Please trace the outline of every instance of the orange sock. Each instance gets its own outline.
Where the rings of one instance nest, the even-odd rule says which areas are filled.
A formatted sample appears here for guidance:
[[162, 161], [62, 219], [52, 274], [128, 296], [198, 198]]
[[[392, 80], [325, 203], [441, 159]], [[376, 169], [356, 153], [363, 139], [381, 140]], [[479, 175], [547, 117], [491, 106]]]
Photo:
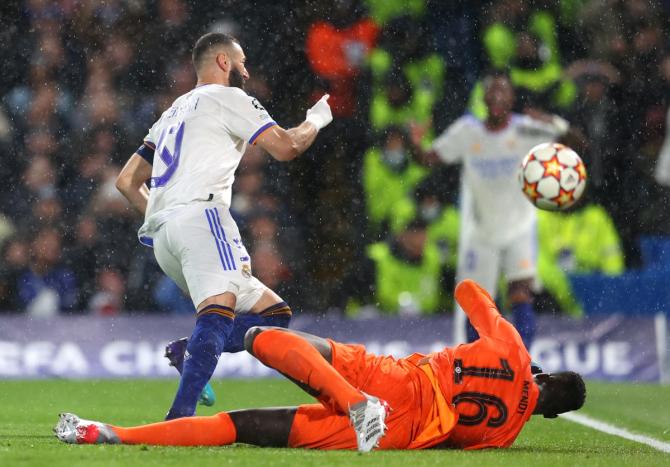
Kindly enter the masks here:
[[350, 406], [365, 400], [365, 396], [345, 380], [323, 357], [309, 342], [300, 336], [281, 330], [270, 329], [262, 332], [254, 339], [253, 348], [253, 353], [260, 361], [268, 366], [301, 383], [305, 384], [317, 392], [326, 403], [331, 404], [342, 413], [348, 413]]
[[143, 444], [173, 446], [218, 446], [232, 444], [236, 439], [236, 428], [227, 412], [221, 412], [213, 416], [193, 417], [180, 418], [168, 421], [128, 428], [124, 428], [110, 425], [123, 444]]

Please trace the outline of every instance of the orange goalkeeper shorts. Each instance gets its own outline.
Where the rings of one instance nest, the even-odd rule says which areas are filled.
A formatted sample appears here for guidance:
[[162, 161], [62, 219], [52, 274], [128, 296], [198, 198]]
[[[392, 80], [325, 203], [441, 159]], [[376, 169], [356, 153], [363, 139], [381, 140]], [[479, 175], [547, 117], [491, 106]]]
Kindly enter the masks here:
[[[424, 423], [430, 416], [434, 395], [430, 381], [417, 366], [403, 359], [397, 360], [392, 357], [378, 356], [368, 353], [362, 345], [342, 344], [329, 340], [332, 350], [332, 365], [350, 384], [360, 390], [384, 400], [390, 405], [391, 411], [385, 422], [388, 429], [380, 444], [380, 449], [406, 449], [421, 431]], [[356, 436], [347, 414], [338, 413], [333, 408], [319, 404], [301, 405], [297, 411], [292, 425], [289, 440], [289, 446], [294, 447], [318, 449], [356, 449]]]

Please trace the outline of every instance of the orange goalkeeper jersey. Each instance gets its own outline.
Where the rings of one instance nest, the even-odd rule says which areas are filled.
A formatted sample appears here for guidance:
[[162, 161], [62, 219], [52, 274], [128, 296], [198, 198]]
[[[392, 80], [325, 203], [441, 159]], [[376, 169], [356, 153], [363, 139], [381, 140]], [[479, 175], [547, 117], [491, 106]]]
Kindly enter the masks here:
[[507, 447], [512, 444], [535, 408], [539, 391], [533, 379], [530, 368], [531, 359], [516, 329], [501, 316], [489, 295], [473, 281], [466, 280], [456, 288], [456, 297], [481, 337], [473, 343], [445, 349], [429, 356], [428, 361], [438, 380], [440, 388], [446, 399], [452, 403], [458, 415], [458, 421], [446, 441], [446, 446], [464, 449], [478, 449], [490, 447]]

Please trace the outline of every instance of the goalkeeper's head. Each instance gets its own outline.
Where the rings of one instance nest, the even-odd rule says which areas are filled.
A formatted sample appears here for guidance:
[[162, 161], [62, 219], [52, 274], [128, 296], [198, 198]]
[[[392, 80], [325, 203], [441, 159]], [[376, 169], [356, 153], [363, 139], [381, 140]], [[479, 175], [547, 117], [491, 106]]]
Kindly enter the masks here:
[[584, 381], [578, 373], [567, 371], [566, 372], [550, 373], [541, 373], [534, 376], [537, 385], [540, 391], [536, 406], [534, 410], [534, 414], [543, 415], [547, 418], [554, 418], [559, 414], [566, 412], [580, 409], [584, 403], [586, 395], [586, 389]]

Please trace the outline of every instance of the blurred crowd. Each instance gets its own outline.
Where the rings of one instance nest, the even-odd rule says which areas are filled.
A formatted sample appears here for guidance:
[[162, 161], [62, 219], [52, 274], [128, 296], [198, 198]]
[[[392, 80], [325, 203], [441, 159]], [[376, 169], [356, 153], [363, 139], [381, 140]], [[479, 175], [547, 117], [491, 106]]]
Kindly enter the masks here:
[[[372, 304], [389, 312], [450, 312], [450, 295], [458, 237], [458, 168], [443, 166], [427, 151], [433, 138], [466, 111], [483, 118], [481, 77], [492, 68], [507, 70], [518, 95], [517, 112], [543, 111], [560, 114], [583, 135], [575, 144], [590, 171], [587, 199], [573, 212], [540, 218], [540, 242], [545, 251], [545, 284], [568, 272], [618, 273], [641, 266], [639, 239], [646, 235], [670, 236], [670, 175], [659, 174], [657, 162], [670, 148], [664, 141], [670, 101], [670, 2], [659, 0], [479, 0], [456, 2], [433, 0], [288, 0], [284, 2], [231, 0], [10, 0], [0, 4], [0, 161], [0, 310], [48, 316], [59, 312], [110, 314], [130, 311], [192, 313], [192, 304], [160, 271], [150, 250], [137, 242], [136, 231], [142, 221], [114, 188], [115, 176], [161, 112], [196, 83], [189, 56], [193, 42], [204, 32], [221, 30], [241, 39], [251, 77], [245, 86], [285, 128], [304, 120], [304, 111], [326, 91], [336, 118], [302, 159], [286, 164], [275, 162], [256, 147], [250, 147], [237, 174], [231, 207], [251, 255], [254, 274], [299, 310], [343, 309], [354, 315]], [[411, 266], [421, 262], [434, 279], [435, 295], [422, 304], [409, 297], [389, 297], [373, 267], [394, 250]], [[565, 297], [565, 281], [556, 281], [557, 309], [579, 312]], [[606, 245], [578, 235], [586, 224]]]

